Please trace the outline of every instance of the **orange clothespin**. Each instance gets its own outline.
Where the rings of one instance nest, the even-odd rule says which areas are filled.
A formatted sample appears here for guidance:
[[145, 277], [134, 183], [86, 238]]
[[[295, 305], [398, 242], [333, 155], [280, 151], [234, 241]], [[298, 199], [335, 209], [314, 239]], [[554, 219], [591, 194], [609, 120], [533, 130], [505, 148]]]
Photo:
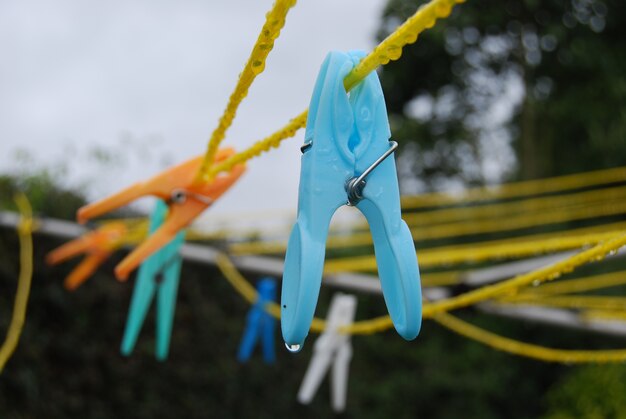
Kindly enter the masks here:
[[69, 290], [74, 290], [87, 280], [108, 257], [117, 249], [125, 243], [124, 238], [127, 233], [127, 226], [122, 222], [110, 222], [94, 231], [89, 232], [81, 237], [64, 244], [49, 253], [46, 258], [46, 262], [51, 265], [55, 265], [83, 253], [87, 254], [83, 261], [69, 274], [64, 283], [65, 288]]
[[[149, 256], [172, 240], [180, 230], [187, 226], [236, 182], [246, 169], [244, 164], [237, 165], [229, 172], [218, 175], [211, 183], [197, 183], [196, 176], [204, 157], [199, 156], [168, 169], [144, 182], [137, 183], [107, 198], [80, 208], [77, 215], [79, 222], [83, 223], [87, 220], [100, 215], [127, 204], [136, 199], [148, 195], [156, 196], [166, 201], [169, 207], [168, 215], [162, 226], [152, 234], [122, 261], [115, 269], [115, 274], [118, 279], [123, 280]], [[235, 150], [231, 148], [225, 148], [218, 151], [215, 158], [216, 162], [222, 161], [235, 154]]]

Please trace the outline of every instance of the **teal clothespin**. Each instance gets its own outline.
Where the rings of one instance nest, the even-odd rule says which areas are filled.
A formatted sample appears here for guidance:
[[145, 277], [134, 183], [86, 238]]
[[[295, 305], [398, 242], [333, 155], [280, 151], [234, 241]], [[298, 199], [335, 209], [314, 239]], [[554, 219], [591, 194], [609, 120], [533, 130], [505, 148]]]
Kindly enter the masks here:
[[302, 151], [297, 220], [291, 232], [286, 253], [281, 298], [281, 325], [283, 337], [288, 349], [293, 352], [300, 350], [309, 330], [313, 318], [321, 283], [325, 254], [325, 247], [330, 221], [335, 211], [343, 205], [356, 206], [368, 220], [373, 238], [376, 258], [384, 298], [391, 318], [398, 333], [407, 340], [414, 339], [420, 331], [422, 310], [420, 279], [414, 243], [409, 228], [401, 218], [399, 189], [395, 161], [392, 155], [398, 144], [390, 140], [390, 131], [384, 97], [376, 71], [372, 72], [347, 95], [342, 81], [365, 54], [361, 52], [330, 52], [322, 65], [310, 103], [305, 140]]
[[[131, 301], [125, 330], [121, 346], [122, 354], [128, 356], [133, 350], [150, 305], [156, 292], [156, 304], [157, 308], [156, 321], [156, 342], [155, 355], [158, 360], [165, 360], [168, 354], [182, 260], [179, 254], [179, 250], [185, 240], [185, 231], [180, 231], [172, 241], [148, 258], [141, 266], [139, 270]], [[158, 199], [150, 220], [149, 233], [151, 234], [159, 228], [164, 221], [167, 214], [168, 208], [164, 201]]]

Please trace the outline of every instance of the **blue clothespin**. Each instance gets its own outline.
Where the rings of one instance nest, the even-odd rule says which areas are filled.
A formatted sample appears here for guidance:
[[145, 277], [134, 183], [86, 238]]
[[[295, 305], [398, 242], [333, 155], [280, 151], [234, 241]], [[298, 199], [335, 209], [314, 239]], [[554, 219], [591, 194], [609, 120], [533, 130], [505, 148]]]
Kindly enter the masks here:
[[[157, 359], [162, 360], [167, 358], [173, 321], [182, 260], [179, 254], [179, 250], [185, 240], [185, 232], [181, 230], [172, 241], [148, 258], [140, 267], [133, 293], [121, 347], [122, 354], [129, 355], [133, 350], [150, 305], [156, 292], [156, 304], [157, 308], [156, 321], [156, 342], [155, 355]], [[162, 225], [167, 215], [168, 207], [162, 200], [157, 200], [155, 208], [150, 219], [149, 231], [150, 235]]]
[[259, 297], [257, 301], [250, 310], [247, 316], [246, 326], [239, 349], [237, 357], [240, 362], [246, 362], [250, 358], [255, 345], [261, 334], [262, 336], [263, 359], [267, 363], [275, 363], [274, 335], [275, 321], [273, 317], [265, 311], [264, 307], [266, 303], [276, 301], [276, 290], [277, 286], [274, 278], [267, 277], [260, 280], [257, 288]]
[[401, 217], [398, 181], [394, 158], [388, 158], [398, 145], [390, 139], [390, 131], [383, 93], [376, 73], [372, 72], [347, 95], [343, 83], [344, 78], [363, 56], [363, 52], [331, 52], [326, 58], [318, 76], [309, 109], [302, 159], [297, 220], [291, 233], [286, 254], [281, 301], [281, 318], [282, 334], [288, 349], [294, 352], [300, 350], [309, 330], [314, 313], [321, 283], [329, 223], [335, 211], [343, 205], [356, 206], [368, 220], [373, 238], [378, 269], [385, 301], [392, 320], [398, 333], [407, 340], [415, 339], [421, 327], [421, 294], [420, 279], [414, 243], [408, 227]]

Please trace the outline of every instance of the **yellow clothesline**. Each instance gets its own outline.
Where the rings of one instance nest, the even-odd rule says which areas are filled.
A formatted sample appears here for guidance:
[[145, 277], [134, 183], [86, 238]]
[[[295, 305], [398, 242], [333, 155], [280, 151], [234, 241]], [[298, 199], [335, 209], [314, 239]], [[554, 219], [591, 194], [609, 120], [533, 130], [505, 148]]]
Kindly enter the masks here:
[[22, 194], [18, 194], [15, 198], [16, 204], [21, 215], [17, 230], [19, 238], [20, 248], [20, 270], [13, 312], [11, 320], [4, 343], [0, 349], [0, 373], [2, 372], [6, 363], [16, 349], [22, 330], [24, 324], [33, 271], [33, 253], [32, 232], [33, 228], [32, 209], [26, 196]]

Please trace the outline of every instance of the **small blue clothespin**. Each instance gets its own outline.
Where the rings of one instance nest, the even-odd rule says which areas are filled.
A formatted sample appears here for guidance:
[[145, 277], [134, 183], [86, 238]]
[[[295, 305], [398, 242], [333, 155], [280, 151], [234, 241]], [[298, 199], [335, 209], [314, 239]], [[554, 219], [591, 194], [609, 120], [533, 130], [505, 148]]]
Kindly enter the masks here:
[[265, 304], [276, 300], [277, 287], [275, 278], [267, 277], [260, 280], [257, 288], [258, 292], [258, 299], [249, 312], [247, 316], [246, 326], [238, 352], [237, 359], [241, 362], [246, 362], [250, 358], [255, 345], [261, 334], [264, 361], [269, 364], [275, 362], [274, 338], [275, 320], [264, 308]]
[[[184, 242], [186, 232], [180, 231], [172, 241], [148, 258], [140, 267], [132, 297], [121, 347], [122, 354], [129, 355], [133, 350], [150, 305], [156, 292], [156, 342], [155, 355], [158, 360], [166, 360], [168, 353], [176, 302], [182, 259], [179, 253], [180, 248]], [[167, 215], [168, 207], [162, 200], [158, 200], [151, 216], [149, 230], [150, 234], [156, 231], [163, 223]]]
[[398, 333], [407, 340], [415, 339], [421, 327], [421, 288], [415, 248], [409, 228], [401, 218], [399, 190], [394, 158], [388, 158], [398, 145], [391, 140], [384, 96], [376, 72], [372, 72], [347, 95], [343, 82], [345, 77], [364, 55], [364, 52], [332, 52], [326, 57], [318, 76], [309, 109], [302, 159], [297, 220], [290, 235], [286, 254], [281, 299], [281, 324], [283, 337], [289, 350], [295, 352], [300, 350], [310, 328], [320, 290], [325, 254], [325, 245], [331, 218], [337, 209], [346, 204], [358, 208], [368, 220], [373, 238], [378, 269], [385, 301], [392, 320]]

